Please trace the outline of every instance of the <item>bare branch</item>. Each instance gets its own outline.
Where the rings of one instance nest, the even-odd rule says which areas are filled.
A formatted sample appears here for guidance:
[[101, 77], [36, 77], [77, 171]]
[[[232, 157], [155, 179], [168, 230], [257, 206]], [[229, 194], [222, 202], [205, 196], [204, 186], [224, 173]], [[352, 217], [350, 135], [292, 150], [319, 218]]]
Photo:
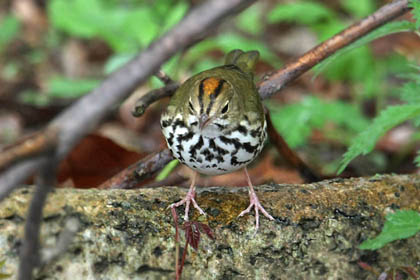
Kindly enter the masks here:
[[290, 82], [294, 80], [320, 62], [333, 54], [338, 50], [350, 44], [382, 25], [409, 11], [408, 0], [396, 0], [384, 6], [371, 15], [352, 25], [336, 35], [320, 44], [293, 61], [290, 62], [281, 69], [263, 80], [259, 85], [259, 92], [262, 99], [265, 99], [270, 97], [285, 87]]
[[136, 101], [132, 114], [133, 116], [138, 117], [142, 116], [147, 108], [148, 107], [153, 103], [158, 100], [163, 99], [161, 98], [172, 96], [179, 86], [179, 84], [177, 83], [172, 83], [168, 84], [164, 87], [152, 90], [141, 97]]
[[161, 151], [150, 155], [142, 159], [119, 173], [103, 183], [98, 187], [105, 189], [131, 189], [136, 188], [136, 185], [142, 180], [151, 176], [156, 172], [164, 167], [168, 163], [173, 159], [171, 152], [167, 148]]
[[24, 237], [20, 253], [20, 262], [18, 276], [18, 280], [28, 280], [32, 279], [33, 269], [40, 265], [40, 257], [39, 250], [40, 246], [39, 242], [39, 234], [42, 218], [43, 208], [48, 194], [53, 188], [55, 181], [55, 173], [57, 166], [56, 161], [48, 159], [44, 161], [37, 179], [37, 186], [27, 213]]
[[175, 81], [162, 70], [160, 70], [155, 73], [155, 76], [166, 85], [168, 85], [172, 83], [176, 83]]
[[26, 158], [31, 157], [47, 152], [52, 149], [54, 149], [57, 143], [58, 139], [58, 130], [51, 126], [49, 129], [38, 132], [34, 134], [28, 136], [22, 139], [18, 142], [9, 147], [6, 147], [0, 154], [0, 170], [4, 169], [4, 168], [13, 163]]
[[29, 160], [27, 160], [19, 163], [5, 171], [0, 177], [0, 202], [10, 194], [15, 188], [23, 183], [28, 177], [32, 175], [45, 159], [45, 156]]

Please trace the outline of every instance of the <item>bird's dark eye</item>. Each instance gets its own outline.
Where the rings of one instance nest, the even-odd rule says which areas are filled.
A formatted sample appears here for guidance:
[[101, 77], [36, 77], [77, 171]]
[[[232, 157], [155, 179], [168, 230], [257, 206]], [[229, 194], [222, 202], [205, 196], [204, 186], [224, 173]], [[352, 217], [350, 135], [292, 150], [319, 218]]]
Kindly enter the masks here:
[[223, 108], [221, 112], [223, 114], [224, 114], [228, 111], [229, 107], [228, 105], [230, 104], [226, 104]]

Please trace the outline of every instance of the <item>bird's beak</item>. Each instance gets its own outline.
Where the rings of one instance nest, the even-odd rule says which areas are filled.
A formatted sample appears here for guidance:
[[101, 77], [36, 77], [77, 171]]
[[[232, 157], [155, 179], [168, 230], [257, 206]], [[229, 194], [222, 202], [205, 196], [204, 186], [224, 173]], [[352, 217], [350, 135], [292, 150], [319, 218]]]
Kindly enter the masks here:
[[210, 117], [206, 114], [202, 114], [199, 119], [199, 127], [201, 131], [209, 122], [210, 120]]

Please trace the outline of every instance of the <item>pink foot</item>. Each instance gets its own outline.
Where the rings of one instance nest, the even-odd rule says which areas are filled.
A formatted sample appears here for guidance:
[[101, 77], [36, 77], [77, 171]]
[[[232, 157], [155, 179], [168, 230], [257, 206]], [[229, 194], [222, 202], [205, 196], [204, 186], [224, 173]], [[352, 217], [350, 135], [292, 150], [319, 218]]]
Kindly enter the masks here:
[[195, 194], [195, 188], [190, 188], [190, 189], [185, 197], [180, 201], [176, 203], [171, 204], [168, 208], [175, 208], [185, 204], [185, 211], [184, 220], [187, 221], [188, 221], [188, 215], [191, 202], [192, 202], [193, 206], [203, 215], [207, 215], [206, 214], [198, 205], [194, 198]]
[[274, 219], [264, 208], [259, 201], [259, 200], [254, 190], [251, 182], [246, 168], [244, 169], [246, 174], [249, 186], [249, 190], [250, 202], [249, 206], [243, 211], [239, 214], [239, 217], [244, 215], [250, 212], [252, 208], [254, 206], [256, 223], [255, 229], [255, 231], [254, 235], [256, 233], [259, 227], [259, 211], [261, 211], [264, 216], [271, 220], [275, 220]]
[[207, 215], [206, 214], [198, 205], [194, 198], [195, 196], [195, 183], [196, 175], [196, 171], [193, 176], [191, 184], [188, 192], [186, 196], [180, 201], [176, 203], [171, 204], [168, 208], [175, 208], [185, 204], [185, 209], [184, 220], [188, 222], [188, 215], [191, 202], [192, 202], [193, 206], [203, 215]]
[[259, 211], [261, 211], [264, 216], [271, 220], [275, 220], [274, 219], [263, 207], [260, 203], [258, 198], [254, 191], [250, 195], [250, 203], [247, 209], [246, 209], [239, 214], [239, 217], [244, 215], [250, 212], [253, 206], [255, 210], [255, 216], [256, 222], [255, 231], [256, 233], [259, 227]]

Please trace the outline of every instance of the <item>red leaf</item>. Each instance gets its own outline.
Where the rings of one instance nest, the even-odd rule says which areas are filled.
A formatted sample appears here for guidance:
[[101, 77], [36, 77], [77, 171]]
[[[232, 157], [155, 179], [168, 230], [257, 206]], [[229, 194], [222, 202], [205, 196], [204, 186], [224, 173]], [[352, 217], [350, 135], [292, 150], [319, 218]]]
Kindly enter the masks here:
[[140, 159], [143, 155], [127, 150], [117, 144], [111, 140], [102, 136], [93, 134], [85, 137], [72, 151], [60, 165], [58, 175], [58, 182], [62, 183], [70, 180], [76, 188], [96, 187], [108, 179], [133, 163]]
[[185, 232], [185, 236], [188, 244], [190, 244], [192, 248], [193, 248], [196, 250], [198, 249], [198, 245], [200, 240], [200, 233], [198, 223], [193, 221], [194, 222], [185, 222], [184, 226]]
[[215, 236], [213, 231], [212, 230], [207, 224], [199, 223], [198, 224], [199, 226], [201, 231], [205, 233], [207, 236], [213, 240], [215, 240]]

